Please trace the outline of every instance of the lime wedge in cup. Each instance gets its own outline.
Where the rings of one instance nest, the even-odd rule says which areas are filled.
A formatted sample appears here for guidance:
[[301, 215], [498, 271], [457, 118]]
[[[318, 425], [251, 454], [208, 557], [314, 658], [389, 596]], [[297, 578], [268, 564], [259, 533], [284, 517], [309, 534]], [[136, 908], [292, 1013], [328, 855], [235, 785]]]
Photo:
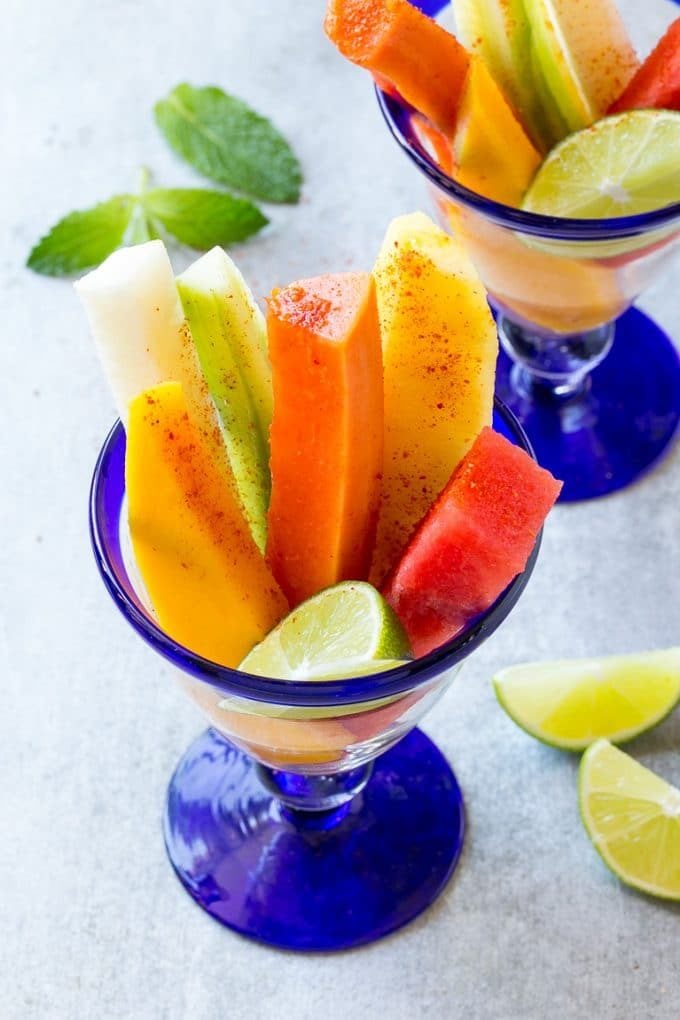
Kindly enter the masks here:
[[592, 842], [609, 868], [625, 883], [651, 895], [673, 900], [680, 900], [680, 791], [605, 740], [600, 740], [592, 745], [583, 756], [579, 774], [579, 805], [584, 825]]
[[680, 201], [680, 112], [660, 110], [636, 110], [601, 119], [590, 127], [568, 136], [550, 152], [536, 174], [523, 202], [523, 209], [530, 212], [569, 218], [606, 218], [636, 215]]
[[243, 660], [238, 669], [259, 675], [292, 680], [319, 680], [369, 674], [380, 669], [379, 662], [386, 660], [402, 660], [410, 657], [409, 644], [402, 626], [393, 610], [375, 588], [365, 582], [342, 582], [323, 591], [302, 603], [279, 623]]
[[[411, 658], [409, 643], [401, 623], [392, 609], [376, 589], [366, 582], [342, 582], [308, 599], [289, 614], [244, 658], [239, 667], [241, 671], [266, 677], [300, 681], [320, 681], [364, 676], [394, 668]], [[271, 704], [236, 698], [226, 698], [219, 705], [224, 708], [275, 717], [302, 719], [332, 717], [356, 713], [387, 704], [392, 698], [334, 706], [309, 708]]]
[[[644, 109], [631, 111], [601, 119], [592, 126], [568, 136], [550, 152], [537, 172], [523, 200], [523, 211], [554, 217], [595, 219], [625, 217], [646, 213], [680, 201], [680, 112]], [[608, 257], [655, 243], [664, 235], [677, 229], [677, 225], [639, 236], [588, 243], [551, 240], [533, 235], [521, 235], [527, 243], [559, 255], [588, 257], [592, 255]]]
[[623, 656], [530, 663], [504, 669], [494, 677], [494, 688], [499, 702], [513, 721], [530, 734], [545, 743], [567, 750], [581, 751], [600, 737], [618, 743], [625, 742], [654, 726], [672, 711], [680, 699], [680, 646], [669, 649]]

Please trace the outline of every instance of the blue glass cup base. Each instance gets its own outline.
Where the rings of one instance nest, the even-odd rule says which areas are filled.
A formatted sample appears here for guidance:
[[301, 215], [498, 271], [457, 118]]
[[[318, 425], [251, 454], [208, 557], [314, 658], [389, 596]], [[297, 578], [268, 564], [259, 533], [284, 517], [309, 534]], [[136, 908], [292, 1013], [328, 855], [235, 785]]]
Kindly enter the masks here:
[[337, 821], [307, 825], [295, 822], [261, 784], [255, 763], [211, 728], [197, 739], [182, 758], [170, 782], [164, 821], [165, 846], [177, 876], [195, 901], [216, 920], [243, 935], [278, 948], [308, 951], [342, 950], [377, 940], [413, 920], [438, 897], [456, 866], [464, 839], [464, 810], [461, 792], [452, 770], [433, 742], [416, 729], [376, 760], [370, 780]]
[[632, 308], [618, 320], [613, 345], [606, 357], [590, 374], [584, 394], [560, 400], [536, 390], [529, 395], [516, 391], [511, 379], [512, 362], [502, 350], [498, 362], [496, 394], [509, 406], [526, 430], [540, 464], [564, 482], [560, 503], [596, 498], [626, 487], [656, 463], [669, 450], [680, 420], [680, 361], [674, 344], [659, 327], [638, 309]]

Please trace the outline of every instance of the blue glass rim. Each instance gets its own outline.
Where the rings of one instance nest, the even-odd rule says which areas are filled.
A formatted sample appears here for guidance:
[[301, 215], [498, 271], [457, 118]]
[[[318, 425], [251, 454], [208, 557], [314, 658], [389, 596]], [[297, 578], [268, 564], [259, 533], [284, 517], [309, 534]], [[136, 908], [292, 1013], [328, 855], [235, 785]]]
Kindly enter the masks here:
[[[95, 466], [89, 495], [89, 528], [92, 547], [99, 572], [110, 595], [125, 619], [149, 645], [178, 668], [228, 695], [279, 704], [309, 707], [350, 704], [408, 692], [458, 664], [494, 632], [507, 616], [523, 592], [535, 565], [542, 537], [540, 532], [524, 571], [517, 576], [489, 609], [477, 617], [456, 637], [430, 653], [394, 669], [371, 675], [316, 683], [261, 677], [217, 664], [193, 652], [175, 641], [159, 627], [130, 595], [118, 574], [115, 559], [120, 557], [119, 522], [124, 493], [123, 466], [124, 428], [118, 419], [105, 440]], [[526, 433], [511, 411], [495, 397], [494, 410], [513, 440], [535, 460], [535, 454]], [[110, 492], [106, 489], [111, 473], [118, 472], [121, 482], [115, 522], [111, 518]]]
[[[680, 202], [634, 216], [596, 219], [553, 217], [521, 210], [483, 196], [457, 182], [439, 168], [418, 139], [412, 125], [412, 118], [418, 112], [402, 99], [389, 95], [376, 86], [375, 90], [382, 115], [392, 135], [408, 157], [430, 181], [444, 193], [502, 226], [529, 234], [562, 240], [585, 241], [604, 241], [634, 236], [670, 225], [677, 218], [680, 230]], [[411, 0], [414, 4], [430, 17], [434, 17], [449, 5], [449, 0]], [[679, 0], [671, 0], [677, 5]]]

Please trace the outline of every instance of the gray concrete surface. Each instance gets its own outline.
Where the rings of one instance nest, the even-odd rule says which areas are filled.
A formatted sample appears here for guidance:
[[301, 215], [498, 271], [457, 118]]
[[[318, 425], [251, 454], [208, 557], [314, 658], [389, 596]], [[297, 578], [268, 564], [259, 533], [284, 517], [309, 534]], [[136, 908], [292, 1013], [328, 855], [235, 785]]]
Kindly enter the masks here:
[[[222, 929], [199, 911], [176, 882], [165, 857], [158, 825], [165, 786], [174, 763], [203, 723], [171, 681], [168, 670], [132, 633], [115, 611], [96, 574], [86, 535], [86, 495], [95, 456], [112, 419], [112, 405], [70, 284], [33, 276], [21, 267], [32, 243], [58, 216], [129, 187], [143, 161], [164, 185], [196, 180], [167, 150], [150, 119], [152, 103], [180, 80], [224, 85], [271, 115], [294, 142], [307, 175], [301, 206], [273, 211], [270, 233], [234, 253], [258, 294], [303, 274], [370, 265], [389, 217], [424, 204], [420, 185], [385, 134], [366, 79], [337, 58], [320, 33], [322, 1], [261, 3], [112, 0], [4, 0], [0, 55], [0, 109], [2, 120], [0, 414], [1, 521], [0, 576], [0, 1014], [1, 1018], [308, 1020], [376, 1016], [516, 1020], [677, 1017], [680, 1006], [679, 908], [629, 893], [607, 873], [582, 832], [575, 796], [576, 761], [537, 744], [513, 727], [495, 703], [489, 681], [494, 668], [525, 659], [640, 649], [678, 643], [680, 444], [658, 470], [625, 493], [590, 505], [559, 508], [550, 520], [538, 569], [521, 603], [502, 630], [475, 657], [424, 726], [454, 764], [467, 797], [469, 833], [462, 865], [437, 905], [409, 928], [373, 947], [334, 957], [303, 957], [265, 950]], [[680, 714], [632, 746], [632, 752], [680, 782]], [[680, 340], [676, 271], [648, 292], [642, 304]], [[651, 15], [642, 30], [654, 36]]]

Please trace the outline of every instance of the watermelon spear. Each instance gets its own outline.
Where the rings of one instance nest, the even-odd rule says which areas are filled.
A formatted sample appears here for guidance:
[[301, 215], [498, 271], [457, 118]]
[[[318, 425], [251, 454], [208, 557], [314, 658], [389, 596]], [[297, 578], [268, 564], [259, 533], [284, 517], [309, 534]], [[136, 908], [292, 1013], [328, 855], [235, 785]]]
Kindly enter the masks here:
[[491, 429], [485, 427], [433, 506], [423, 519], [382, 592], [403, 623], [415, 655], [422, 656], [455, 636], [476, 616], [489, 608], [527, 563], [544, 520], [563, 486], [546, 470], [541, 468], [528, 454]]
[[620, 97], [613, 103], [608, 112], [613, 114], [641, 108], [680, 110], [680, 17], [670, 25], [667, 31], [634, 76]]

